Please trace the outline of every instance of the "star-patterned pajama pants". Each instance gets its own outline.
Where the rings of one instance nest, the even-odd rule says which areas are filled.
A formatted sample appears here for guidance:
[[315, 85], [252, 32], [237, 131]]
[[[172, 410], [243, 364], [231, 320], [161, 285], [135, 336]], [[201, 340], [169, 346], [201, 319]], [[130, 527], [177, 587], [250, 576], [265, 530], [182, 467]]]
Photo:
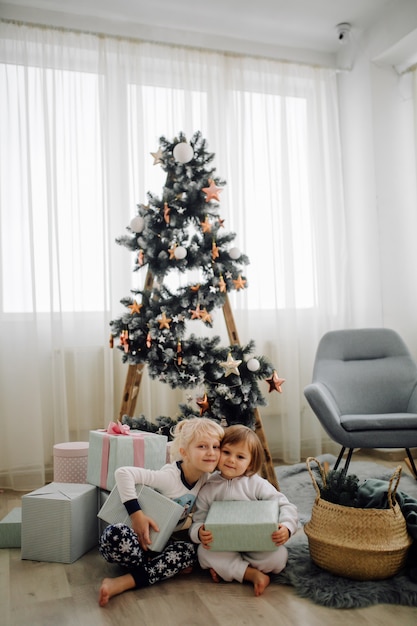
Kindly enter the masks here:
[[152, 585], [162, 580], [172, 577], [187, 568], [196, 564], [196, 546], [191, 542], [180, 540], [170, 540], [162, 552], [143, 551], [140, 545], [136, 533], [125, 524], [115, 524], [107, 527], [100, 538], [99, 551], [107, 562], [116, 564], [127, 570], [133, 576], [137, 588]]

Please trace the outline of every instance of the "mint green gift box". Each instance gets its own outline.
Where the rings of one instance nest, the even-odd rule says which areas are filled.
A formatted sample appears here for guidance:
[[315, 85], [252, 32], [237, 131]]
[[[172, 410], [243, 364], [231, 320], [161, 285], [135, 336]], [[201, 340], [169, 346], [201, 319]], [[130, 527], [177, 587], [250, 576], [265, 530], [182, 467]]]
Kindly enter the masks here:
[[21, 529], [22, 511], [21, 507], [16, 507], [0, 521], [0, 548], [20, 548], [21, 544]]
[[211, 504], [205, 523], [205, 529], [211, 531], [213, 536], [213, 541], [210, 545], [210, 550], [217, 551], [252, 552], [263, 551], [273, 551], [277, 549], [271, 538], [272, 533], [278, 528], [278, 517], [279, 507], [277, 501], [216, 501]]

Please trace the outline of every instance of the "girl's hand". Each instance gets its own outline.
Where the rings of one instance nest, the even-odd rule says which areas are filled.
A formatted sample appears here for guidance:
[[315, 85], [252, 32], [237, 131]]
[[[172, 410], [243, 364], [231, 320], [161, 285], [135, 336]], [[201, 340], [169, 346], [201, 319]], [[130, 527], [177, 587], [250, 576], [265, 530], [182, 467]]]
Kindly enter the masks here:
[[146, 551], [151, 544], [150, 533], [151, 528], [157, 532], [159, 532], [159, 528], [153, 519], [147, 516], [141, 510], [131, 514], [132, 529], [136, 534], [138, 538], [139, 543], [142, 549]]
[[277, 547], [286, 543], [290, 537], [290, 533], [288, 528], [287, 527], [283, 525], [279, 525], [277, 530], [272, 533], [272, 540]]
[[210, 549], [210, 545], [209, 544], [213, 541], [213, 537], [211, 531], [206, 531], [204, 525], [203, 525], [199, 528], [198, 535], [201, 542], [201, 543], [205, 549]]

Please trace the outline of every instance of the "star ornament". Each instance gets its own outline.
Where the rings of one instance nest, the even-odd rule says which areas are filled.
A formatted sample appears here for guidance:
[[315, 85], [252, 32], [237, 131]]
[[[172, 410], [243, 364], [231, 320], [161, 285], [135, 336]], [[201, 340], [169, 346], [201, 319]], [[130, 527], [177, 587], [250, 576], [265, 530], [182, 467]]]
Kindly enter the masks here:
[[209, 179], [209, 187], [203, 188], [202, 187], [202, 191], [206, 194], [206, 202], [208, 202], [213, 199], [218, 201], [219, 202], [220, 201], [219, 196], [219, 194], [224, 190], [221, 188], [216, 186], [216, 185], [213, 179]]
[[169, 224], [170, 222], [170, 213], [171, 209], [165, 201], [163, 210], [164, 214], [164, 220], [166, 224]]
[[141, 309], [143, 306], [143, 305], [138, 303], [135, 301], [132, 303], [134, 304], [128, 305], [128, 308], [130, 308], [131, 312], [132, 315], [136, 313], [138, 313], [139, 314]]
[[236, 290], [238, 291], [245, 288], [246, 280], [241, 277], [241, 275], [239, 275], [237, 279], [233, 280], [234, 285]]
[[213, 261], [218, 258], [220, 257], [219, 249], [215, 242], [213, 242], [212, 245], [212, 259]]
[[199, 398], [195, 401], [200, 408], [200, 416], [201, 416], [210, 409], [210, 402], [208, 401], [207, 394], [203, 394], [205, 395], [201, 398]]
[[203, 233], [210, 233], [212, 229], [212, 226], [207, 216], [204, 221], [199, 223], [201, 227]]
[[163, 153], [160, 147], [157, 152], [150, 152], [151, 156], [153, 156], [154, 160], [153, 165], [155, 165], [163, 162]]
[[193, 311], [192, 309], [190, 310], [191, 316], [191, 320], [198, 319], [202, 318], [201, 317], [201, 312], [200, 305], [197, 305], [195, 309]]
[[205, 307], [201, 312], [200, 315], [201, 320], [206, 323], [208, 324], [212, 324], [213, 320], [212, 317]]
[[227, 286], [225, 281], [224, 280], [223, 276], [220, 276], [219, 281], [219, 289], [221, 293], [226, 293], [227, 291]]
[[169, 329], [170, 327], [170, 323], [172, 320], [171, 318], [167, 318], [167, 317], [164, 311], [161, 316], [158, 320], [159, 322], [159, 326], [160, 330], [165, 329], [163, 328]]
[[226, 361], [224, 362], [220, 362], [220, 366], [224, 368], [225, 370], [225, 376], [227, 377], [232, 374], [239, 376], [239, 372], [238, 367], [242, 362], [242, 360], [234, 360], [231, 353], [229, 353]]
[[279, 377], [276, 371], [275, 369], [270, 379], [265, 379], [269, 386], [269, 393], [270, 393], [275, 390], [280, 393], [282, 393], [281, 385], [286, 381], [285, 380], [280, 378]]

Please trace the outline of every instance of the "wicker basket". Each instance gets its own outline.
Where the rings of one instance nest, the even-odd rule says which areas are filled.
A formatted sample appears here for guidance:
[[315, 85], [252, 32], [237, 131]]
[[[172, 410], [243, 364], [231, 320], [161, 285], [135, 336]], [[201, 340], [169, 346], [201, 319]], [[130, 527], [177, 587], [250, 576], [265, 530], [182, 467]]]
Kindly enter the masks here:
[[312, 461], [318, 464], [323, 484], [327, 484], [324, 470], [317, 459], [309, 457], [306, 462], [317, 496], [313, 506], [311, 519], [305, 526], [305, 532], [308, 538], [311, 559], [320, 567], [334, 574], [356, 580], [370, 580], [385, 579], [396, 575], [404, 565], [412, 540], [408, 533], [405, 519], [395, 497], [401, 473], [401, 466], [397, 467], [389, 482], [388, 491], [389, 508], [381, 509], [349, 507], [331, 503], [321, 498], [320, 490], [311, 468]]

